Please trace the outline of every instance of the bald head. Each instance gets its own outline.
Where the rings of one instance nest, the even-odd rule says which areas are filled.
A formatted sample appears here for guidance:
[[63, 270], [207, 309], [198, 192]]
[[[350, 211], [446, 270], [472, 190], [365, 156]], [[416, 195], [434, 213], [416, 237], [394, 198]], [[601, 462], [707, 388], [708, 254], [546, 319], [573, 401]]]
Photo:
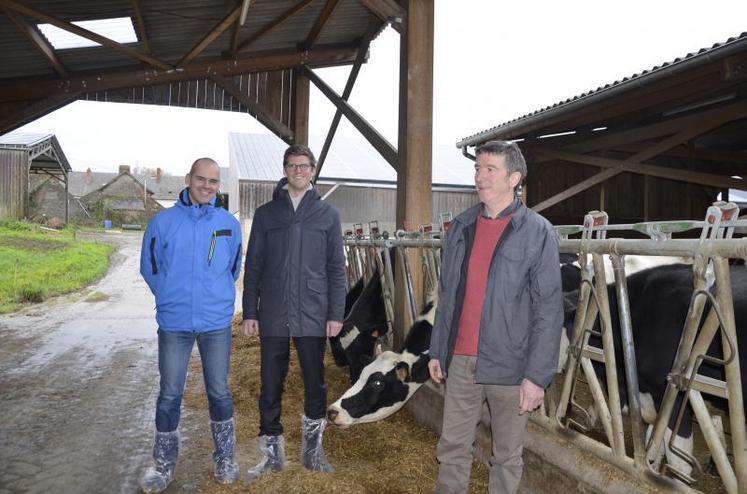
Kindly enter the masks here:
[[189, 195], [193, 204], [206, 204], [213, 200], [218, 192], [220, 184], [220, 169], [216, 161], [210, 158], [200, 158], [193, 163], [189, 173], [185, 178], [185, 182], [189, 189]]
[[219, 166], [216, 161], [211, 158], [206, 157], [195, 160], [191, 166], [189, 173], [190, 175], [194, 174], [199, 165], [203, 165], [214, 166], [219, 172]]

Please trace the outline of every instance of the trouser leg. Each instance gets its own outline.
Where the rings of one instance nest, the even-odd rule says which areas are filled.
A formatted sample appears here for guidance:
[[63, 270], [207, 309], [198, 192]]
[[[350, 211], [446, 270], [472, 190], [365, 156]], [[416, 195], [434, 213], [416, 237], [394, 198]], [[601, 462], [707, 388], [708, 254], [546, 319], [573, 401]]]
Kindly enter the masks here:
[[492, 454], [490, 460], [490, 469], [489, 490], [490, 494], [512, 494], [517, 492], [523, 469], [522, 450], [529, 413], [519, 414], [520, 386], [509, 386], [487, 385], [484, 387], [490, 410], [492, 439]]
[[177, 430], [180, 418], [180, 408], [185, 385], [188, 364], [195, 338], [194, 334], [186, 332], [166, 331], [158, 329], [158, 345], [160, 384], [160, 389], [156, 407], [156, 428], [158, 432], [171, 432]]
[[229, 420], [233, 417], [233, 404], [232, 397], [228, 388], [228, 378], [230, 365], [231, 343], [231, 327], [225, 329], [199, 334], [196, 338], [201, 357], [204, 381], [209, 405], [209, 412], [211, 420], [218, 422]]
[[260, 422], [260, 436], [277, 436], [283, 433], [283, 429], [280, 421], [281, 413], [281, 402], [285, 378], [287, 374], [289, 361], [289, 337], [260, 337], [261, 372], [261, 387], [259, 400]]
[[304, 412], [307, 418], [318, 419], [325, 417], [327, 400], [327, 387], [325, 383], [324, 363], [323, 359], [326, 349], [326, 338], [320, 337], [300, 337], [294, 338], [294, 342], [298, 356], [303, 378], [305, 395]]
[[436, 492], [440, 494], [454, 494], [467, 492], [470, 477], [476, 428], [479, 422], [484, 398], [482, 386], [474, 383], [474, 377], [476, 358], [455, 355], [449, 367], [446, 382], [443, 416], [442, 432], [437, 448], [437, 457], [439, 464], [439, 472]]

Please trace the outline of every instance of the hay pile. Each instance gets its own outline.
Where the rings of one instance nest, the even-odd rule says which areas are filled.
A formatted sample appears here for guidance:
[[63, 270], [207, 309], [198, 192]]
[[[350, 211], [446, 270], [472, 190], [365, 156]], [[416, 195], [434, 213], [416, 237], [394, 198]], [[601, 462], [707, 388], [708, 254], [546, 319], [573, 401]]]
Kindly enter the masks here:
[[[299, 455], [301, 438], [300, 425], [303, 408], [303, 385], [295, 349], [291, 348], [291, 360], [283, 399], [282, 420], [286, 442], [286, 454], [291, 466], [281, 473], [267, 475], [248, 485], [244, 480], [246, 470], [261, 458], [257, 450], [257, 437], [259, 426], [257, 403], [260, 388], [259, 367], [259, 338], [249, 338], [240, 333], [238, 317], [234, 322], [231, 376], [231, 389], [234, 400], [237, 429], [237, 456], [242, 472], [242, 481], [236, 486], [220, 486], [213, 481], [211, 471], [206, 471], [197, 481], [201, 491], [221, 493], [237, 492], [292, 493], [310, 494], [317, 493], [429, 493], [434, 491], [438, 470], [435, 453], [438, 437], [434, 432], [416, 423], [406, 409], [378, 423], [356, 425], [344, 431], [329, 426], [325, 431], [324, 444], [327, 457], [336, 470], [332, 475], [307, 471], [300, 466]], [[347, 389], [349, 377], [347, 369], [336, 367], [328, 351], [326, 362], [326, 374], [329, 403], [333, 402]], [[192, 368], [185, 398], [186, 405], [203, 410], [208, 408], [201, 380], [201, 369]], [[487, 491], [487, 469], [482, 463], [474, 463], [470, 492], [481, 493]], [[209, 438], [202, 435], [200, 447], [210, 451], [212, 446]], [[193, 365], [199, 366], [199, 360], [193, 360]]]

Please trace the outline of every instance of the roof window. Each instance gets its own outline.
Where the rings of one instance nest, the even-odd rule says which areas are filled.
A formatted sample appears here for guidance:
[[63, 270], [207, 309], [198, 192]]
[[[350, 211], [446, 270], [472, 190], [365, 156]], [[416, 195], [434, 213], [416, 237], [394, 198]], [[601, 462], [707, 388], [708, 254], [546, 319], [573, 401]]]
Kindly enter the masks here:
[[[131, 18], [129, 17], [114, 18], [71, 22], [75, 25], [120, 43], [133, 43], [138, 41]], [[100, 44], [67, 31], [50, 24], [38, 24], [38, 27], [50, 43], [56, 49], [68, 49], [101, 46]]]

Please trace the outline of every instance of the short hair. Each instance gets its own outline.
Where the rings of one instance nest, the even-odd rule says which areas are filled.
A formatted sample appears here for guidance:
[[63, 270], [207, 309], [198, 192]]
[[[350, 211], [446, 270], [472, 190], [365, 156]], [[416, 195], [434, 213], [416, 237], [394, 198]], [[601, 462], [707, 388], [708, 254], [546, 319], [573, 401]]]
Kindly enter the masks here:
[[191, 175], [193, 174], [196, 168], [199, 164], [205, 163], [214, 165], [216, 168], [220, 169], [220, 168], [217, 162], [211, 158], [207, 157], [203, 157], [196, 160], [192, 163], [190, 170], [188, 174]]
[[306, 146], [302, 144], [293, 144], [287, 148], [284, 154], [283, 161], [283, 168], [287, 165], [289, 156], [305, 156], [309, 158], [311, 166], [314, 167], [316, 164], [316, 160], [314, 155], [312, 151]]
[[522, 182], [527, 176], [527, 168], [525, 159], [520, 149], [516, 143], [509, 141], [493, 140], [484, 143], [476, 148], [476, 156], [483, 154], [496, 154], [504, 156], [507, 170], [509, 175], [514, 172], [520, 172]]

